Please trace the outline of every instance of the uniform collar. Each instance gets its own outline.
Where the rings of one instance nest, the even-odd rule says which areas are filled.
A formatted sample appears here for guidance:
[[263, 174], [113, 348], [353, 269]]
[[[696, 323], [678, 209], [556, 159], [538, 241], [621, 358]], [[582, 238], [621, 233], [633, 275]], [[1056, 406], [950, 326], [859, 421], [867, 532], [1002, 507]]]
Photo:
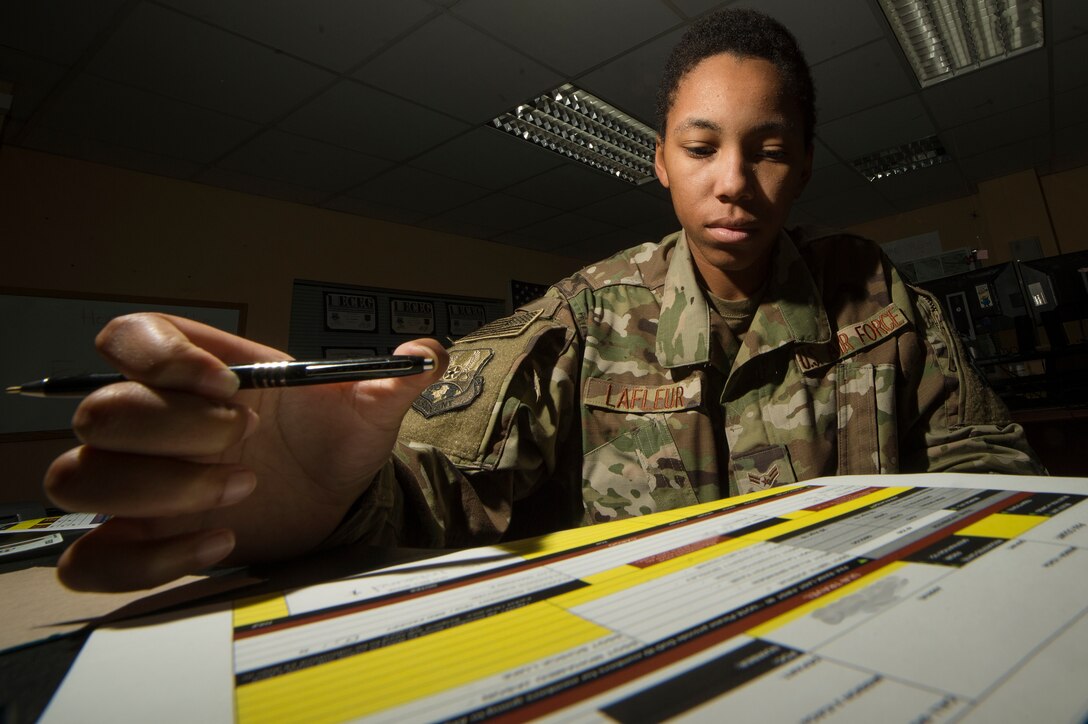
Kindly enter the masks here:
[[[770, 280], [762, 302], [756, 312], [735, 363], [735, 367], [755, 356], [790, 343], [827, 343], [831, 337], [830, 325], [816, 285], [808, 268], [789, 235], [783, 230], [773, 253]], [[710, 360], [710, 309], [703, 291], [698, 284], [694, 265], [685, 233], [680, 233], [666, 273], [656, 343], [657, 357], [665, 368], [708, 364]]]

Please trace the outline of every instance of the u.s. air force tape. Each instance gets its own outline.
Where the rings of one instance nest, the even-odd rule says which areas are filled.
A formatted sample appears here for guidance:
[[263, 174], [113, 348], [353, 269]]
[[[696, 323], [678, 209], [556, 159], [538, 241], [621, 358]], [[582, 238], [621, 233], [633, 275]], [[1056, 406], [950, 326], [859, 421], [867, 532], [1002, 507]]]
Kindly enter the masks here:
[[800, 349], [796, 355], [797, 363], [804, 372], [809, 372], [837, 361], [878, 343], [896, 334], [909, 323], [899, 306], [890, 304], [865, 320], [840, 328], [829, 345], [807, 346]]

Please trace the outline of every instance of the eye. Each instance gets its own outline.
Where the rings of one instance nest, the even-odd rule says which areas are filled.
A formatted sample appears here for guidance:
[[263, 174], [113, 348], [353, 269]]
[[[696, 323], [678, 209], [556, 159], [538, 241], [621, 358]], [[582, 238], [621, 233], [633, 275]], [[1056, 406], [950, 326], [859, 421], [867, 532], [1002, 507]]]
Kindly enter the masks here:
[[711, 156], [715, 151], [714, 147], [707, 145], [692, 145], [684, 147], [686, 153], [693, 158], [706, 158]]
[[783, 161], [787, 159], [788, 155], [784, 149], [772, 147], [770, 148], [763, 148], [758, 152], [758, 156], [763, 159], [774, 161]]

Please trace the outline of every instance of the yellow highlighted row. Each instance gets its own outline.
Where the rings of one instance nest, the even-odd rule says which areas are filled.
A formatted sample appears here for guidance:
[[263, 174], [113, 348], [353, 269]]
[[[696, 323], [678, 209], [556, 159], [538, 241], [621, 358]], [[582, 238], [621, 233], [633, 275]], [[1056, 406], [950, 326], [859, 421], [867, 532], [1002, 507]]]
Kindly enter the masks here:
[[285, 597], [281, 593], [240, 599], [234, 603], [233, 618], [233, 624], [234, 628], [283, 618], [289, 615], [289, 611]]
[[608, 630], [543, 602], [412, 640], [238, 687], [235, 692], [239, 722], [335, 722], [373, 714], [521, 667], [611, 634]]

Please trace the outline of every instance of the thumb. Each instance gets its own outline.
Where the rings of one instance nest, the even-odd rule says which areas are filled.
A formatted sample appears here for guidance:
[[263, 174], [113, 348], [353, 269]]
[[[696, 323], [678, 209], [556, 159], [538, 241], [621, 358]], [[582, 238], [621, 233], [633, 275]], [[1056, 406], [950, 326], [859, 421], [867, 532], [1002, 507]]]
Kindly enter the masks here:
[[430, 385], [439, 380], [445, 372], [449, 359], [448, 353], [440, 343], [433, 339], [419, 339], [402, 344], [393, 352], [398, 355], [416, 355], [434, 360], [434, 369], [420, 374], [357, 382], [353, 389], [356, 405], [369, 424], [377, 430], [382, 430], [395, 435], [403, 418], [416, 398]]

